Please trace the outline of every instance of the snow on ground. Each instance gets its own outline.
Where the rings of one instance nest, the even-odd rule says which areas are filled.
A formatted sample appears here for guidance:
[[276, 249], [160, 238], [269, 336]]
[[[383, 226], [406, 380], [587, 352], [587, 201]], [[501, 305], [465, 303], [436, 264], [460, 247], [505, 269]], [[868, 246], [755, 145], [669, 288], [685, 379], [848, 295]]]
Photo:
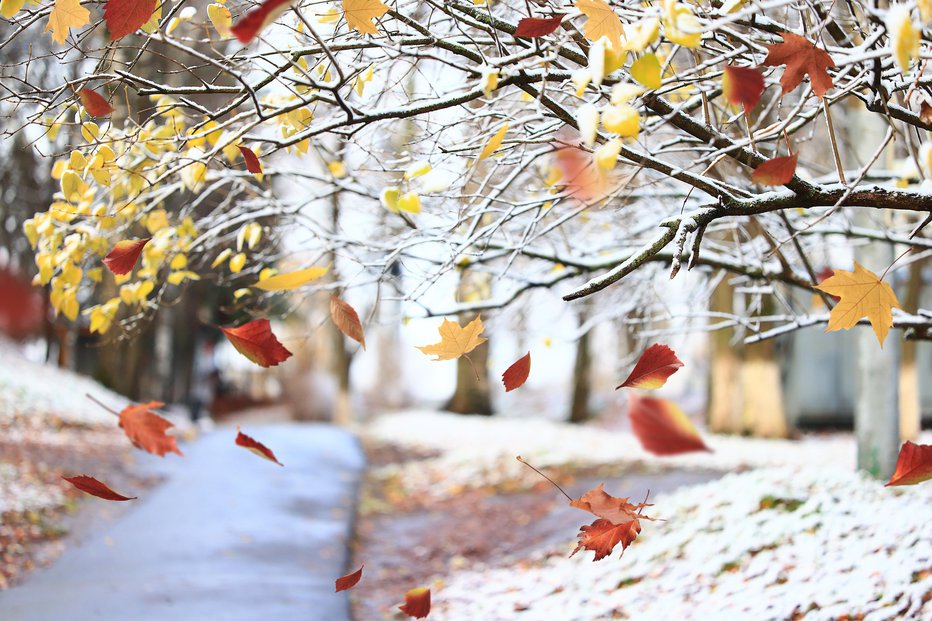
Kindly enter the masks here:
[[[599, 563], [591, 562], [592, 553], [584, 551], [569, 559], [570, 544], [520, 564], [454, 573], [436, 595], [432, 619], [451, 621], [465, 620], [580, 621], [598, 619], [725, 619], [732, 621], [804, 618], [808, 621], [863, 617], [871, 621], [932, 618], [932, 571], [932, 485], [893, 489], [854, 473], [804, 468], [768, 468], [739, 474], [726, 475], [723, 479], [656, 498], [649, 514], [666, 522], [644, 522], [640, 538], [619, 558], [620, 549]], [[580, 512], [580, 525], [593, 517]]]
[[64, 503], [65, 499], [64, 495], [59, 488], [48, 486], [41, 486], [36, 484], [33, 478], [26, 477], [14, 465], [0, 462], [0, 516], [8, 512], [22, 513], [60, 505]]

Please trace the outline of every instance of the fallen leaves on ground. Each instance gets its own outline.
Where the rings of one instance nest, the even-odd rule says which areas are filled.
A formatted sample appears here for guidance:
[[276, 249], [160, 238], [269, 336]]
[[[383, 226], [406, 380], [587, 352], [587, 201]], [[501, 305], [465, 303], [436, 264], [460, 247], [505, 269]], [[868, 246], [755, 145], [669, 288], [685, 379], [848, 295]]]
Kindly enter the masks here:
[[358, 342], [365, 349], [366, 347], [364, 331], [357, 313], [351, 305], [336, 296], [331, 296], [330, 303], [330, 311], [332, 319], [337, 328], [346, 336]]
[[115, 41], [136, 31], [149, 21], [158, 4], [158, 0], [108, 0], [104, 9], [104, 17], [111, 39]]
[[249, 450], [255, 454], [280, 466], [284, 466], [278, 460], [272, 451], [268, 447], [249, 436], [241, 432], [240, 427], [237, 425], [237, 435], [235, 439], [235, 444]]
[[529, 351], [527, 354], [516, 361], [503, 373], [502, 378], [503, 383], [507, 392], [517, 389], [525, 383], [529, 376], [531, 365], [531, 356]]
[[110, 501], [127, 501], [136, 499], [136, 497], [129, 497], [119, 494], [103, 483], [93, 477], [85, 475], [79, 475], [72, 477], [61, 476], [62, 478], [70, 483], [78, 489], [88, 494]]
[[450, 360], [458, 358], [470, 352], [488, 340], [479, 336], [483, 331], [484, 327], [480, 315], [463, 327], [456, 322], [445, 319], [438, 329], [442, 340], [434, 344], [416, 347], [425, 354], [435, 356], [434, 361]]
[[663, 344], [654, 344], [644, 351], [630, 374], [615, 390], [624, 387], [646, 389], [650, 390], [662, 387], [671, 375], [684, 366], [683, 362], [679, 360], [671, 348]]
[[103, 262], [110, 271], [116, 275], [124, 275], [128, 273], [132, 270], [140, 255], [144, 247], [151, 239], [147, 238], [146, 239], [130, 240], [124, 240], [116, 243], [111, 251], [104, 257]]
[[774, 66], [787, 65], [784, 73], [780, 80], [784, 95], [795, 89], [801, 82], [804, 76], [808, 73], [813, 91], [820, 99], [833, 85], [833, 81], [826, 68], [836, 66], [830, 55], [805, 38], [789, 32], [780, 32], [784, 42], [767, 46], [768, 54], [762, 65], [767, 66]]
[[220, 328], [230, 342], [240, 353], [253, 362], [265, 368], [275, 366], [291, 357], [292, 353], [281, 344], [271, 330], [269, 319], [256, 319], [235, 328]]
[[654, 454], [663, 456], [698, 451], [710, 451], [688, 418], [676, 404], [669, 400], [642, 396], [632, 392], [629, 396], [629, 416], [633, 432], [645, 450]]
[[893, 289], [873, 272], [854, 262], [854, 272], [835, 269], [832, 276], [822, 281], [816, 288], [829, 294], [839, 296], [840, 300], [831, 310], [826, 332], [842, 329], [847, 330], [854, 326], [863, 318], [868, 318], [881, 347], [893, 323], [892, 316], [892, 308], [901, 308]]
[[410, 589], [405, 595], [405, 604], [399, 606], [399, 610], [412, 617], [417, 618], [423, 618], [427, 617], [430, 611], [431, 604], [430, 595], [430, 589], [425, 587]]
[[350, 589], [358, 583], [362, 576], [364, 565], [356, 571], [336, 579], [335, 584], [335, 592], [338, 592]]
[[932, 479], [932, 445], [920, 445], [907, 441], [901, 446], [894, 473], [886, 484], [886, 486], [914, 485]]
[[146, 403], [127, 406], [119, 414], [119, 424], [126, 435], [137, 448], [156, 455], [161, 456], [171, 452], [183, 457], [183, 453], [178, 449], [175, 437], [166, 434], [167, 430], [174, 426], [171, 422], [151, 411], [164, 406], [164, 403], [155, 401]]

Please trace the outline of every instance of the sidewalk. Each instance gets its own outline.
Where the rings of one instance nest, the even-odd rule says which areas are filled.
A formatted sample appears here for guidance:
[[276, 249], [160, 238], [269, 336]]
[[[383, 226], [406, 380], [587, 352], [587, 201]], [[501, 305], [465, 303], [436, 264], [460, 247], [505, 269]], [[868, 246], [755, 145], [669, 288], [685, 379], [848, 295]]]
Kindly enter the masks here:
[[[223, 427], [184, 447], [185, 459], [168, 456], [157, 465], [168, 474], [168, 481], [139, 499], [123, 518], [103, 525], [93, 536], [65, 553], [52, 567], [31, 577], [23, 586], [0, 593], [0, 621], [126, 621], [252, 621], [263, 618], [278, 621], [341, 621], [350, 619], [347, 593], [334, 594], [334, 579], [345, 573], [357, 488], [364, 463], [363, 453], [351, 433], [323, 424], [289, 424], [243, 429], [274, 451], [284, 469], [234, 445], [235, 430]], [[105, 502], [88, 497], [87, 502]]]

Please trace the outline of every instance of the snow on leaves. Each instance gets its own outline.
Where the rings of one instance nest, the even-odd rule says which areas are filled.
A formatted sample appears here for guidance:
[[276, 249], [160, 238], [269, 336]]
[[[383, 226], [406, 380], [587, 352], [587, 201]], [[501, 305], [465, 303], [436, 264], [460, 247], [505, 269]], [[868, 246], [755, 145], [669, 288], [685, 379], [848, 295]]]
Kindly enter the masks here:
[[435, 356], [434, 361], [451, 360], [456, 359], [470, 352], [483, 343], [488, 339], [478, 336], [483, 332], [484, 328], [481, 318], [478, 314], [475, 319], [462, 328], [457, 322], [444, 319], [439, 329], [441, 339], [439, 343], [416, 347], [425, 354]]
[[863, 318], [868, 318], [881, 347], [893, 323], [892, 316], [892, 308], [901, 308], [893, 289], [876, 274], [855, 262], [853, 272], [835, 269], [833, 275], [820, 283], [816, 288], [831, 295], [839, 296], [840, 300], [831, 310], [826, 332], [843, 329], [847, 330], [854, 326]]
[[135, 500], [137, 497], [128, 497], [120, 494], [111, 489], [110, 487], [93, 477], [85, 475], [79, 475], [72, 477], [62, 476], [62, 479], [70, 483], [79, 490], [102, 499], [112, 501], [124, 501]]
[[653, 390], [662, 387], [666, 382], [668, 378], [684, 365], [677, 357], [671, 348], [663, 344], [655, 344], [645, 350], [629, 375], [615, 390], [625, 387]]
[[163, 407], [165, 403], [153, 401], [146, 403], [127, 406], [119, 414], [119, 425], [126, 435], [137, 448], [161, 457], [170, 452], [183, 457], [182, 452], [178, 449], [175, 437], [166, 434], [167, 430], [174, 426], [171, 422], [151, 411]]
[[281, 344], [271, 330], [269, 319], [257, 319], [235, 328], [220, 328], [235, 348], [248, 359], [264, 368], [275, 366], [291, 357], [292, 353]]

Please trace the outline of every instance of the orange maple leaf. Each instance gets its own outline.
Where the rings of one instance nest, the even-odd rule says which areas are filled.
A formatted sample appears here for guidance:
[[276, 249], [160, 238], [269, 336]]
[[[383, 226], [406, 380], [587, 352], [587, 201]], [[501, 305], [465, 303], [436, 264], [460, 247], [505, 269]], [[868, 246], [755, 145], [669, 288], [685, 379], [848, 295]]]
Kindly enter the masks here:
[[126, 406], [119, 414], [119, 424], [133, 444], [140, 449], [159, 456], [163, 456], [170, 451], [184, 457], [176, 443], [176, 438], [165, 433], [174, 424], [149, 410], [162, 407], [165, 403], [157, 402]]
[[596, 488], [588, 491], [577, 500], [570, 502], [570, 506], [592, 513], [599, 518], [589, 525], [583, 525], [578, 536], [580, 540], [570, 557], [583, 548], [596, 552], [593, 561], [597, 561], [609, 555], [617, 544], [621, 543], [623, 551], [634, 541], [641, 530], [640, 519], [655, 521], [655, 519], [641, 514], [642, 509], [653, 505], [645, 502], [634, 504], [629, 502], [629, 497], [621, 498], [612, 496], [603, 490], [603, 483]]
[[784, 95], [795, 89], [801, 82], [804, 75], [809, 75], [813, 92], [820, 98], [833, 86], [833, 80], [827, 71], [827, 67], [834, 67], [835, 63], [829, 54], [804, 37], [788, 32], [780, 32], [784, 42], [768, 46], [768, 55], [762, 64], [766, 66], [774, 66], [787, 65], [780, 81]]

